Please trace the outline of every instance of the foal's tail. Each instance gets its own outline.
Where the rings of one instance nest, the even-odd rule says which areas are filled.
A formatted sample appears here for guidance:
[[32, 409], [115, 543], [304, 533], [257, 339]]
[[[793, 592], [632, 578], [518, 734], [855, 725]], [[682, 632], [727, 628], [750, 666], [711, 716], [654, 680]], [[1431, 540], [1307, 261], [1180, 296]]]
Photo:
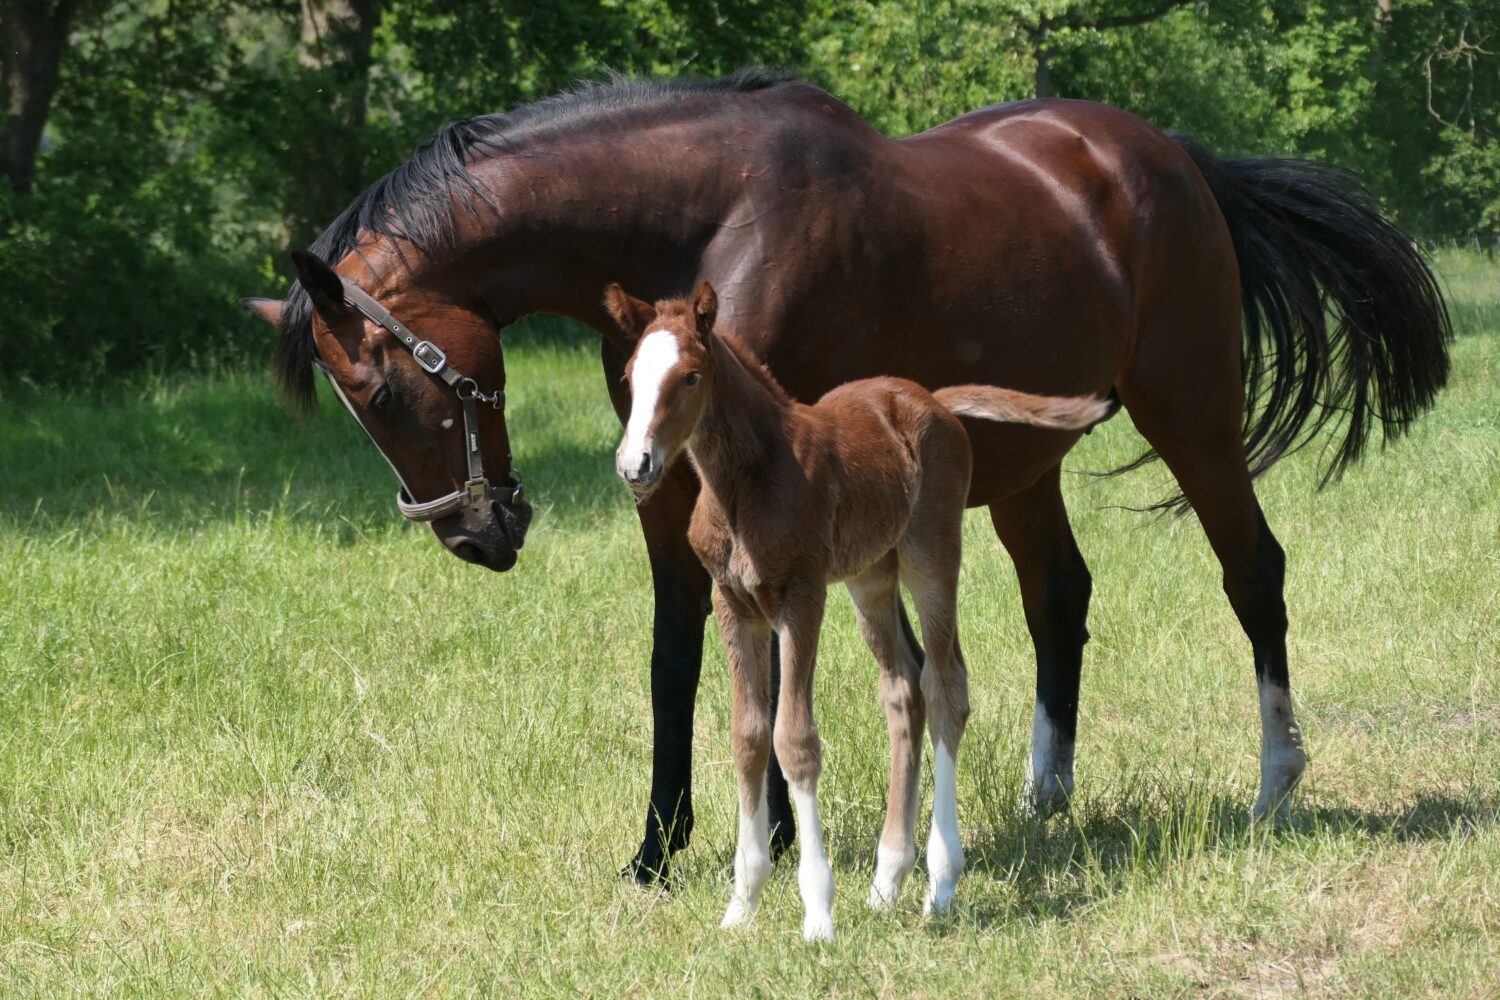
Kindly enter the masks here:
[[980, 385], [963, 385], [940, 389], [932, 393], [938, 402], [955, 415], [1001, 422], [1016, 423], [1057, 430], [1087, 430], [1112, 416], [1120, 406], [1117, 398], [1041, 396], [1004, 388]]
[[1245, 448], [1252, 476], [1257, 476], [1340, 414], [1347, 414], [1347, 425], [1322, 479], [1326, 485], [1360, 457], [1374, 422], [1380, 422], [1383, 440], [1395, 439], [1433, 402], [1449, 373], [1450, 322], [1438, 284], [1412, 239], [1383, 217], [1376, 202], [1351, 174], [1310, 162], [1277, 158], [1221, 159], [1183, 135], [1172, 136], [1203, 174], [1228, 224], [1240, 271], [1244, 316]]

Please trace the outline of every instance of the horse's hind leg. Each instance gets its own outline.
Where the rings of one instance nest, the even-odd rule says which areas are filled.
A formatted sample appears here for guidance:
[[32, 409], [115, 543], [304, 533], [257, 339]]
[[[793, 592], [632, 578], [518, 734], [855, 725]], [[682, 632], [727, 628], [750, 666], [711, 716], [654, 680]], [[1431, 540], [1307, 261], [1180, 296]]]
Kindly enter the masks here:
[[1243, 391], [1237, 351], [1216, 366], [1204, 365], [1179, 382], [1170, 382], [1174, 361], [1160, 357], [1153, 366], [1140, 357], [1118, 389], [1135, 425], [1166, 462], [1195, 511], [1223, 570], [1223, 588], [1252, 646], [1259, 693], [1262, 734], [1260, 791], [1253, 812], [1254, 818], [1284, 819], [1288, 811], [1290, 794], [1305, 769], [1306, 759], [1291, 702], [1286, 646], [1287, 617], [1283, 594], [1285, 556], [1264, 518], [1251, 484], [1241, 436]]
[[772, 872], [765, 772], [772, 742], [769, 679], [770, 628], [756, 609], [746, 606], [720, 588], [715, 593], [715, 611], [724, 640], [731, 673], [732, 695], [731, 741], [739, 791], [739, 831], [735, 854], [733, 894], [721, 924], [726, 928], [746, 924], [754, 914], [763, 887]]
[[863, 574], [847, 582], [862, 635], [880, 667], [880, 700], [887, 717], [891, 755], [887, 815], [877, 850], [876, 870], [867, 905], [879, 909], [894, 905], [915, 862], [915, 827], [918, 809], [921, 743], [925, 725], [925, 711], [920, 685], [920, 663], [912, 657], [902, 632], [898, 564], [893, 552]]
[[944, 912], [953, 903], [957, 880], [965, 865], [957, 817], [956, 758], [969, 714], [967, 671], [957, 641], [957, 592], [962, 525], [962, 499], [950, 511], [930, 509], [928, 517], [917, 511], [899, 548], [901, 581], [911, 594], [921, 625], [926, 654], [920, 680], [934, 752], [934, 804], [927, 854], [929, 884], [925, 912]]

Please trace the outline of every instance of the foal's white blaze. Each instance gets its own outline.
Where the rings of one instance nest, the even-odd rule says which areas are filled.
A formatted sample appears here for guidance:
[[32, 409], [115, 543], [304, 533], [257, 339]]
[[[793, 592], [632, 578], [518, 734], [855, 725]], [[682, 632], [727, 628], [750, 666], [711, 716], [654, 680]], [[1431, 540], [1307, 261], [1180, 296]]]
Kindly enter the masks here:
[[956, 882], [964, 867], [964, 860], [957, 817], [956, 794], [956, 763], [954, 751], [942, 743], [934, 743], [934, 804], [927, 853], [929, 888], [924, 910], [928, 914], [945, 911], [952, 905], [955, 896]]
[[641, 455], [650, 453], [652, 467], [659, 470], [665, 457], [664, 451], [650, 435], [650, 427], [659, 401], [661, 386], [666, 376], [678, 362], [680, 355], [676, 336], [669, 331], [657, 329], [646, 333], [637, 350], [631, 376], [632, 407], [623, 439], [617, 454], [617, 472], [627, 478], [639, 468]]
[[415, 500], [415, 495], [412, 493], [392, 461], [386, 455], [362, 421], [337, 381], [330, 376], [326, 379], [339, 400], [361, 428], [367, 435], [378, 452], [385, 459], [408, 496]]
[[747, 814], [741, 805], [738, 840], [736, 847], [732, 896], [720, 926], [727, 928], [742, 926], [750, 921], [758, 904], [761, 892], [772, 871], [769, 836], [768, 809], [765, 785], [762, 780], [761, 796], [754, 811]]
[[1042, 702], [1037, 699], [1034, 709], [1032, 745], [1025, 786], [1026, 796], [1031, 806], [1042, 813], [1065, 806], [1074, 786], [1074, 742], [1063, 735], [1053, 722]]
[[1288, 689], [1267, 680], [1260, 680], [1259, 689], [1262, 729], [1261, 776], [1260, 793], [1253, 811], [1253, 818], [1259, 820], [1270, 818], [1277, 821], [1285, 820], [1289, 812], [1291, 793], [1306, 767], [1306, 757], [1302, 747], [1302, 734], [1296, 721]]
[[796, 813], [801, 843], [801, 853], [798, 876], [800, 890], [804, 905], [803, 938], [807, 941], [831, 941], [835, 938], [832, 911], [835, 887], [832, 870], [826, 855], [815, 784], [805, 790], [793, 784], [789, 789]]

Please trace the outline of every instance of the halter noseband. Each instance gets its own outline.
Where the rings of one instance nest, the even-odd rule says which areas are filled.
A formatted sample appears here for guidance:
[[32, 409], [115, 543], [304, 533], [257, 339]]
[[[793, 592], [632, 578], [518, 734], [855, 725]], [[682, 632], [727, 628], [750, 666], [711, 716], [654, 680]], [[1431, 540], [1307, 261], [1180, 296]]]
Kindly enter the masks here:
[[482, 402], [500, 411], [504, 409], [505, 395], [500, 389], [488, 394], [481, 391], [475, 381], [449, 365], [444, 351], [432, 342], [419, 339], [386, 309], [349, 279], [341, 277], [348, 302], [365, 317], [393, 334], [423, 370], [440, 378], [456, 392], [462, 405], [468, 478], [463, 488], [430, 501], [416, 503], [403, 488], [399, 489], [396, 502], [399, 510], [408, 519], [419, 522], [435, 521], [466, 508], [479, 508], [490, 501], [510, 505], [522, 500], [523, 484], [514, 474], [508, 486], [493, 486], [485, 475], [479, 441], [477, 404]]

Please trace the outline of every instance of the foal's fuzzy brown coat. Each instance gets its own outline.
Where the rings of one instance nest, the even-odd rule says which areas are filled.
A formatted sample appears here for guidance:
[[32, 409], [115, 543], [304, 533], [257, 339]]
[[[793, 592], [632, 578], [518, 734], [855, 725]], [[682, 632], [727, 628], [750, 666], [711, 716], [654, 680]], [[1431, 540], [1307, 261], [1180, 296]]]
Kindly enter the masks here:
[[[649, 305], [610, 285], [605, 305], [637, 347], [626, 371], [635, 398], [616, 467], [640, 497], [647, 495], [685, 448], [703, 483], [690, 526], [690, 543], [717, 584], [715, 607], [733, 675], [732, 738], [740, 791], [741, 832], [727, 926], [750, 919], [770, 868], [764, 778], [772, 741], [791, 788], [803, 835], [800, 877], [809, 940], [832, 937], [832, 876], [824, 853], [815, 796], [822, 755], [811, 702], [815, 657], [828, 583], [844, 580], [854, 600], [860, 628], [881, 669], [881, 696], [893, 745], [888, 808], [869, 902], [877, 907], [893, 903], [914, 862], [921, 733], [929, 723], [938, 770], [929, 864], [928, 909], [946, 908], [963, 863], [954, 798], [953, 765], [969, 711], [966, 669], [958, 646], [956, 608], [963, 512], [970, 482], [971, 454], [965, 430], [955, 414], [1065, 429], [1087, 427], [1111, 413], [1105, 400], [1041, 397], [985, 386], [952, 387], [933, 393], [903, 379], [877, 378], [842, 385], [811, 406], [794, 403], [736, 337], [713, 329], [717, 297], [705, 282], [691, 303], [677, 298]], [[910, 592], [924, 632], [925, 662], [901, 626], [900, 584]], [[781, 643], [782, 680], [773, 733], [770, 709], [770, 647], [773, 628]]]

